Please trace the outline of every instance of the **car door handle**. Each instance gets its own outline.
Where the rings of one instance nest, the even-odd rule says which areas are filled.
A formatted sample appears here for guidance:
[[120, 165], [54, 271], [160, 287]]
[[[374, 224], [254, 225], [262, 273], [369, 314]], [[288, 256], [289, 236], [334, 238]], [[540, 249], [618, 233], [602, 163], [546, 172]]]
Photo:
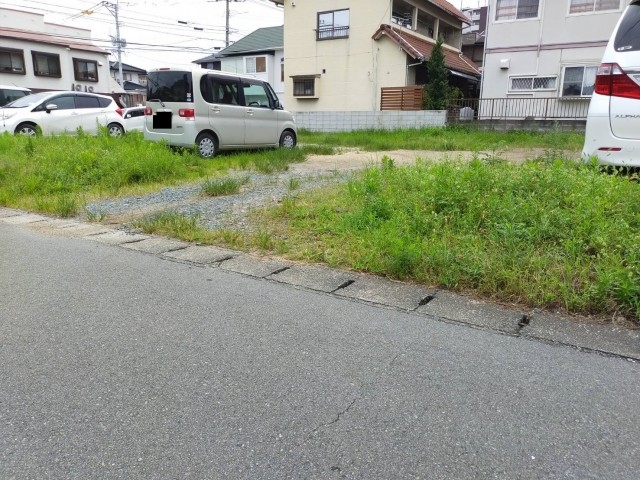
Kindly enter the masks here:
[[76, 112], [71, 112], [71, 115], [80, 115]]
[[218, 107], [212, 107], [211, 109], [214, 113], [219, 114], [220, 112], [220, 108]]
[[249, 109], [246, 111], [248, 115], [252, 116], [254, 113], [253, 109]]

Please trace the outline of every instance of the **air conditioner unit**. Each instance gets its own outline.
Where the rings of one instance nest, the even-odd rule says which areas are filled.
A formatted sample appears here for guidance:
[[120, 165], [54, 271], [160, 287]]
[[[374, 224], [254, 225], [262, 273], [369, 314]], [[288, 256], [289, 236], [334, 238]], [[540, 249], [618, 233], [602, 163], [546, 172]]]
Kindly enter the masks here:
[[82, 85], [78, 84], [76, 84], [75, 87], [75, 91], [81, 91], [82, 89]]
[[88, 88], [88, 92], [91, 93], [95, 92], [94, 91], [94, 87], [93, 86], [89, 86]]

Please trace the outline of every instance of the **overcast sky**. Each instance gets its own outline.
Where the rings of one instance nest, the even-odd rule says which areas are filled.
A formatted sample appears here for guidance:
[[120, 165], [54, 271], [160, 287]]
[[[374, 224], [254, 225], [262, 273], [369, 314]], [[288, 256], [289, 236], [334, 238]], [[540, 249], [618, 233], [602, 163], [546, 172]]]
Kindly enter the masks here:
[[[214, 47], [224, 47], [225, 0], [120, 0], [121, 34], [128, 42], [123, 62], [147, 69], [155, 66], [185, 64], [214, 52]], [[95, 7], [99, 0], [0, 0], [0, 5], [11, 8], [18, 8], [45, 14], [45, 21], [91, 29], [94, 43], [106, 49], [111, 49], [108, 39], [115, 34], [115, 21], [105, 7]], [[283, 25], [283, 10], [267, 0], [231, 0], [231, 40], [237, 40], [258, 28]], [[487, 4], [486, 0], [452, 0], [457, 8]], [[88, 15], [81, 12], [94, 12]]]

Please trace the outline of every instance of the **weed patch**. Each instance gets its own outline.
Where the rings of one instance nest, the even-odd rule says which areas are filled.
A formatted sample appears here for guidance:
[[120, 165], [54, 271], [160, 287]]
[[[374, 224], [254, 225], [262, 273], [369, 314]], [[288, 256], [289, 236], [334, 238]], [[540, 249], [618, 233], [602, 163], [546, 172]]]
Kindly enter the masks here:
[[227, 177], [223, 178], [208, 180], [203, 184], [201, 192], [205, 195], [214, 197], [239, 193], [241, 187], [249, 182], [250, 178], [247, 176], [237, 178]]

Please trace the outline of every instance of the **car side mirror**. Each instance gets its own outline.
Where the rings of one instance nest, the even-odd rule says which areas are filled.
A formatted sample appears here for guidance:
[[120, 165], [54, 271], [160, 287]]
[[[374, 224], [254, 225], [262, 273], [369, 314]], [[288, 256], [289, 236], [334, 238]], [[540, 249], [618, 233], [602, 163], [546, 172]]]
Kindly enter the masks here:
[[125, 119], [131, 118], [131, 114], [127, 114], [125, 117]]
[[282, 107], [282, 106], [279, 100], [275, 100], [274, 104], [274, 108], [277, 109], [281, 109]]
[[54, 110], [58, 110], [56, 109], [58, 108], [56, 104], [48, 104], [47, 106], [46, 104], [46, 109], [47, 113], [49, 113]]

